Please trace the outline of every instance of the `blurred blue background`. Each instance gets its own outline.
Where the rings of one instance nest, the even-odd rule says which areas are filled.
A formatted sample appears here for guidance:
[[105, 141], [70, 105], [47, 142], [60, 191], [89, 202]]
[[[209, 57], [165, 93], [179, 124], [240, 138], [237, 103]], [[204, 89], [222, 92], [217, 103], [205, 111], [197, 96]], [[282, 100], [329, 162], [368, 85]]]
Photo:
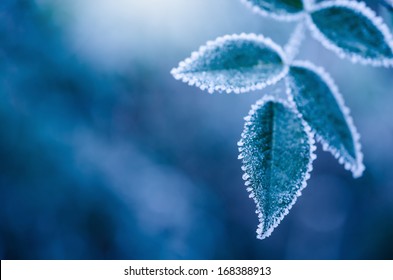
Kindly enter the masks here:
[[[285, 43], [295, 25], [263, 18], [252, 13], [237, 0], [143, 0], [67, 0], [0, 0], [0, 259], [393, 259], [393, 70], [356, 65], [339, 59], [308, 36], [299, 55], [325, 67], [334, 77], [346, 100], [361, 135], [367, 170], [362, 178], [354, 180], [332, 156], [319, 150], [311, 180], [295, 206], [269, 239], [261, 241], [256, 239], [257, 218], [253, 201], [249, 199], [242, 180], [236, 145], [243, 127], [243, 119], [252, 104], [271, 89], [241, 95], [209, 94], [174, 80], [169, 73], [170, 69], [207, 41], [222, 35], [243, 32], [263, 33], [281, 44]], [[368, 1], [370, 5], [391, 23], [388, 12], [375, 1]]]

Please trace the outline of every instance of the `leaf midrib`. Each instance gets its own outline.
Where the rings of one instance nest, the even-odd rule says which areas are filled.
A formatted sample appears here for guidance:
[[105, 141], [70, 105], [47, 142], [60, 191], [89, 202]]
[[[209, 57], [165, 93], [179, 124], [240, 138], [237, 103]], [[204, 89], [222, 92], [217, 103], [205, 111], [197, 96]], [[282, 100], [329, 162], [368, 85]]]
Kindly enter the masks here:
[[[275, 111], [276, 107], [274, 103], [271, 103], [271, 120], [269, 123], [269, 133], [270, 137], [269, 141], [270, 147], [269, 158], [270, 162], [268, 164], [268, 169], [267, 167], [268, 173], [268, 186], [266, 191], [267, 193], [267, 197], [269, 198], [266, 202], [266, 209], [270, 209], [271, 203], [272, 183], [272, 170], [274, 160], [275, 134], [276, 129], [275, 120], [277, 116]], [[266, 211], [269, 212], [271, 211]]]

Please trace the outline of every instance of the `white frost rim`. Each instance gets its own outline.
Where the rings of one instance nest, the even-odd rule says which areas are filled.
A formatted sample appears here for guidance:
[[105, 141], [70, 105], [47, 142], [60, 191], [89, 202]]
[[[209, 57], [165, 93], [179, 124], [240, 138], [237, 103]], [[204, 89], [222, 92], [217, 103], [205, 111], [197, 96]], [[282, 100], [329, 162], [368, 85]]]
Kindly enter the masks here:
[[384, 0], [384, 1], [386, 4], [387, 5], [391, 8], [393, 8], [393, 0]]
[[[245, 32], [240, 34], [226, 35], [218, 38], [213, 41], [209, 41], [204, 45], [200, 47], [198, 51], [192, 52], [191, 56], [183, 61], [180, 62], [177, 68], [172, 68], [171, 73], [176, 80], [181, 80], [185, 83], [187, 83], [191, 86], [195, 85], [201, 89], [206, 90], [210, 93], [214, 93], [216, 91], [229, 93], [233, 92], [237, 94], [256, 90], [260, 90], [268, 86], [276, 83], [285, 77], [288, 72], [287, 59], [283, 49], [271, 39], [263, 36], [252, 33], [246, 34]], [[224, 86], [216, 86], [203, 83], [194, 78], [193, 78], [188, 75], [184, 75], [183, 71], [187, 65], [203, 57], [206, 51], [214, 49], [217, 46], [221, 45], [225, 42], [231, 40], [235, 41], [240, 40], [250, 40], [264, 45], [270, 48], [279, 55], [283, 63], [283, 68], [280, 73], [263, 82], [260, 82], [252, 86], [231, 88], [227, 88]]]
[[303, 0], [303, 4], [305, 8], [305, 9], [308, 13], [312, 7], [315, 6], [315, 0]]
[[[350, 109], [346, 106], [342, 95], [339, 91], [337, 86], [334, 81], [331, 77], [322, 67], [318, 67], [308, 61], [296, 61], [291, 65], [298, 67], [304, 68], [310, 71], [315, 72], [328, 87], [333, 95], [337, 103], [344, 115], [345, 120], [349, 128], [352, 135], [354, 147], [355, 147], [356, 159], [355, 158], [356, 166], [344, 161], [346, 160], [340, 155], [339, 151], [333, 147], [324, 139], [315, 131], [317, 141], [321, 143], [324, 151], [328, 151], [338, 160], [340, 164], [344, 165], [344, 168], [352, 172], [354, 178], [358, 178], [361, 177], [365, 169], [363, 162], [363, 154], [361, 150], [360, 135], [357, 131], [352, 118], [350, 114]], [[287, 93], [289, 99], [296, 107], [294, 100], [290, 87], [288, 83], [288, 79], [286, 79]]]
[[[350, 1], [338, 0], [336, 1], [330, 1], [322, 2], [313, 6], [310, 10], [310, 13], [323, 9], [334, 7], [345, 7], [356, 11], [371, 21], [382, 34], [387, 44], [393, 52], [393, 37], [387, 26], [383, 21], [383, 19], [377, 16], [374, 11], [367, 7], [364, 2]], [[358, 63], [366, 65], [376, 66], [393, 67], [393, 59], [377, 59], [365, 58], [357, 54], [348, 54], [341, 48], [336, 45], [323, 34], [314, 23], [310, 14], [305, 15], [307, 25], [315, 39], [319, 41], [324, 47], [336, 53], [341, 59], [348, 58], [353, 63]]]
[[305, 15], [305, 11], [302, 11], [297, 13], [293, 13], [279, 14], [266, 11], [255, 5], [248, 0], [240, 0], [241, 4], [242, 3], [247, 7], [252, 10], [253, 13], [260, 15], [264, 17], [269, 17], [276, 20], [283, 21], [294, 21], [299, 20]]
[[315, 153], [316, 149], [314, 137], [315, 135], [311, 128], [303, 119], [300, 113], [296, 110], [297, 109], [287, 102], [269, 95], [266, 95], [254, 104], [245, 119], [244, 129], [239, 142], [238, 141], [239, 151], [239, 155], [238, 159], [243, 159], [243, 147], [244, 143], [243, 140], [249, 128], [248, 127], [252, 124], [250, 121], [252, 116], [269, 101], [280, 103], [286, 107], [299, 117], [305, 132], [307, 135], [310, 148], [310, 155], [308, 164], [302, 180], [299, 183], [299, 189], [294, 197], [292, 201], [279, 217], [276, 217], [272, 226], [268, 228], [264, 228], [264, 219], [261, 206], [254, 193], [252, 186], [252, 182], [249, 180], [250, 176], [246, 171], [245, 165], [241, 165], [244, 172], [242, 179], [245, 180], [245, 185], [249, 193], [249, 197], [253, 199], [256, 205], [256, 214], [258, 215], [259, 223], [256, 231], [258, 239], [263, 239], [269, 237], [274, 230], [289, 212], [289, 211], [296, 202], [298, 197], [302, 195], [302, 190], [307, 186], [307, 182], [310, 177], [310, 174], [313, 168], [312, 163], [317, 157]]

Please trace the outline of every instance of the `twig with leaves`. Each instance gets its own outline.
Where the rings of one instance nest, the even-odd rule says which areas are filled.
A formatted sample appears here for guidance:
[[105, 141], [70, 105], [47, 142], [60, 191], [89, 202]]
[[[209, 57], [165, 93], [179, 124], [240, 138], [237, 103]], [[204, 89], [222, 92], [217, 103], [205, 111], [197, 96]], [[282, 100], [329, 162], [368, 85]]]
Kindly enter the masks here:
[[261, 239], [268, 237], [294, 204], [304, 188], [312, 170], [312, 163], [315, 158], [315, 140], [321, 143], [324, 150], [331, 152], [346, 169], [351, 171], [355, 178], [360, 177], [365, 169], [359, 140], [360, 138], [343, 98], [333, 80], [325, 70], [307, 61], [296, 61], [295, 58], [301, 45], [305, 29], [309, 30], [312, 36], [326, 48], [334, 52], [341, 58], [357, 63], [381, 67], [393, 67], [393, 38], [388, 28], [376, 14], [362, 2], [342, 0], [325, 1], [318, 3], [308, 0], [240, 0], [258, 14], [283, 21], [293, 21], [298, 23], [287, 45], [283, 48], [268, 38], [261, 35], [251, 34], [227, 35], [208, 42], [171, 72], [175, 78], [210, 92], [243, 93], [261, 89], [285, 79], [288, 101], [281, 100], [274, 96], [266, 95], [254, 105], [245, 120], [245, 126], [239, 143], [239, 159], [242, 159], [245, 184], [256, 204], [259, 223], [256, 236]]

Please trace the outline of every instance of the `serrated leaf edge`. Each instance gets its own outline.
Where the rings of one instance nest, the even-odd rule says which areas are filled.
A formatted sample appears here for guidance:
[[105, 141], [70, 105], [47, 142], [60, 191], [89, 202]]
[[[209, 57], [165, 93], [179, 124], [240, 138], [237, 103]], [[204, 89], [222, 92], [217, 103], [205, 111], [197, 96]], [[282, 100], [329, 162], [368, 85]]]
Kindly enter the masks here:
[[[393, 59], [377, 59], [365, 58], [359, 55], [346, 53], [345, 50], [337, 46], [320, 31], [313, 21], [311, 15], [307, 13], [305, 20], [310, 31], [313, 37], [322, 44], [325, 48], [334, 52], [342, 59], [348, 58], [352, 63], [359, 63], [365, 65], [369, 65], [377, 67], [383, 66], [386, 67], [393, 67]], [[346, 7], [355, 10], [370, 20], [381, 32], [387, 44], [393, 52], [393, 37], [387, 26], [379, 16], [363, 2], [338, 0], [336, 1], [330, 1], [322, 2], [313, 6], [310, 10], [311, 13], [318, 10], [333, 7]]]
[[[268, 86], [273, 85], [285, 77], [288, 72], [288, 69], [286, 56], [282, 48], [271, 39], [254, 33], [242, 33], [240, 34], [236, 34], [221, 36], [212, 41], [208, 41], [206, 44], [201, 46], [198, 51], [192, 52], [190, 57], [179, 63], [178, 67], [171, 70], [171, 73], [176, 80], [181, 80], [191, 86], [196, 86], [203, 90], [207, 90], [209, 93], [220, 92], [232, 93], [233, 92], [237, 94], [244, 93], [251, 91], [260, 90]], [[221, 86], [208, 86], [199, 82], [195, 79], [190, 78], [184, 75], [182, 72], [187, 64], [189, 64], [203, 56], [206, 51], [215, 47], [216, 45], [221, 44], [228, 40], [241, 40], [239, 39], [253, 40], [265, 45], [274, 50], [280, 57], [283, 63], [283, 70], [279, 74], [264, 82], [262, 82], [256, 85], [245, 87], [239, 87], [232, 90]]]
[[276, 20], [281, 21], [288, 21], [286, 22], [300, 20], [305, 14], [305, 10], [297, 13], [291, 14], [290, 13], [284, 14], [279, 14], [265, 11], [252, 3], [248, 0], [240, 0], [240, 2], [246, 6], [248, 8], [254, 13], [264, 17], [269, 17]]
[[[351, 132], [355, 149], [356, 157], [356, 165], [353, 165], [345, 161], [338, 151], [338, 150], [333, 147], [319, 135], [317, 131], [313, 130], [316, 136], [317, 141], [321, 143], [323, 150], [329, 152], [337, 159], [339, 163], [343, 165], [345, 169], [351, 171], [355, 179], [361, 177], [365, 169], [363, 162], [363, 154], [361, 150], [360, 135], [357, 131], [356, 127], [350, 114], [350, 110], [345, 104], [344, 99], [337, 86], [331, 76], [321, 67], [316, 66], [308, 61], [293, 61], [292, 66], [302, 67], [318, 74], [322, 80], [326, 83], [332, 93], [344, 116], [346, 122]], [[290, 87], [288, 83], [288, 78], [286, 78], [286, 85], [289, 102], [293, 103], [294, 106], [296, 106]]]
[[386, 7], [389, 11], [393, 11], [393, 0], [383, 0], [382, 3], [382, 5]]
[[245, 120], [244, 129], [241, 135], [241, 138], [238, 143], [239, 153], [238, 159], [243, 159], [244, 157], [242, 148], [246, 133], [248, 130], [248, 126], [251, 125], [250, 121], [252, 116], [255, 114], [257, 110], [264, 106], [267, 102], [272, 101], [277, 102], [282, 104], [294, 112], [301, 120], [302, 125], [308, 137], [308, 141], [310, 148], [310, 155], [308, 165], [302, 181], [298, 190], [293, 200], [281, 215], [274, 220], [273, 226], [267, 229], [263, 229], [264, 219], [259, 201], [257, 200], [249, 179], [251, 175], [247, 174], [243, 161], [242, 169], [244, 173], [242, 178], [245, 182], [246, 190], [250, 193], [249, 197], [253, 199], [256, 205], [256, 214], [258, 215], [259, 223], [256, 231], [258, 239], [264, 239], [270, 236], [274, 230], [288, 213], [296, 202], [298, 197], [302, 196], [302, 190], [307, 186], [307, 182], [310, 177], [310, 174], [313, 168], [312, 163], [317, 157], [315, 153], [316, 149], [314, 134], [309, 125], [304, 120], [296, 108], [284, 100], [276, 98], [270, 95], [266, 95], [255, 103], [252, 107], [248, 114], [244, 119]]

